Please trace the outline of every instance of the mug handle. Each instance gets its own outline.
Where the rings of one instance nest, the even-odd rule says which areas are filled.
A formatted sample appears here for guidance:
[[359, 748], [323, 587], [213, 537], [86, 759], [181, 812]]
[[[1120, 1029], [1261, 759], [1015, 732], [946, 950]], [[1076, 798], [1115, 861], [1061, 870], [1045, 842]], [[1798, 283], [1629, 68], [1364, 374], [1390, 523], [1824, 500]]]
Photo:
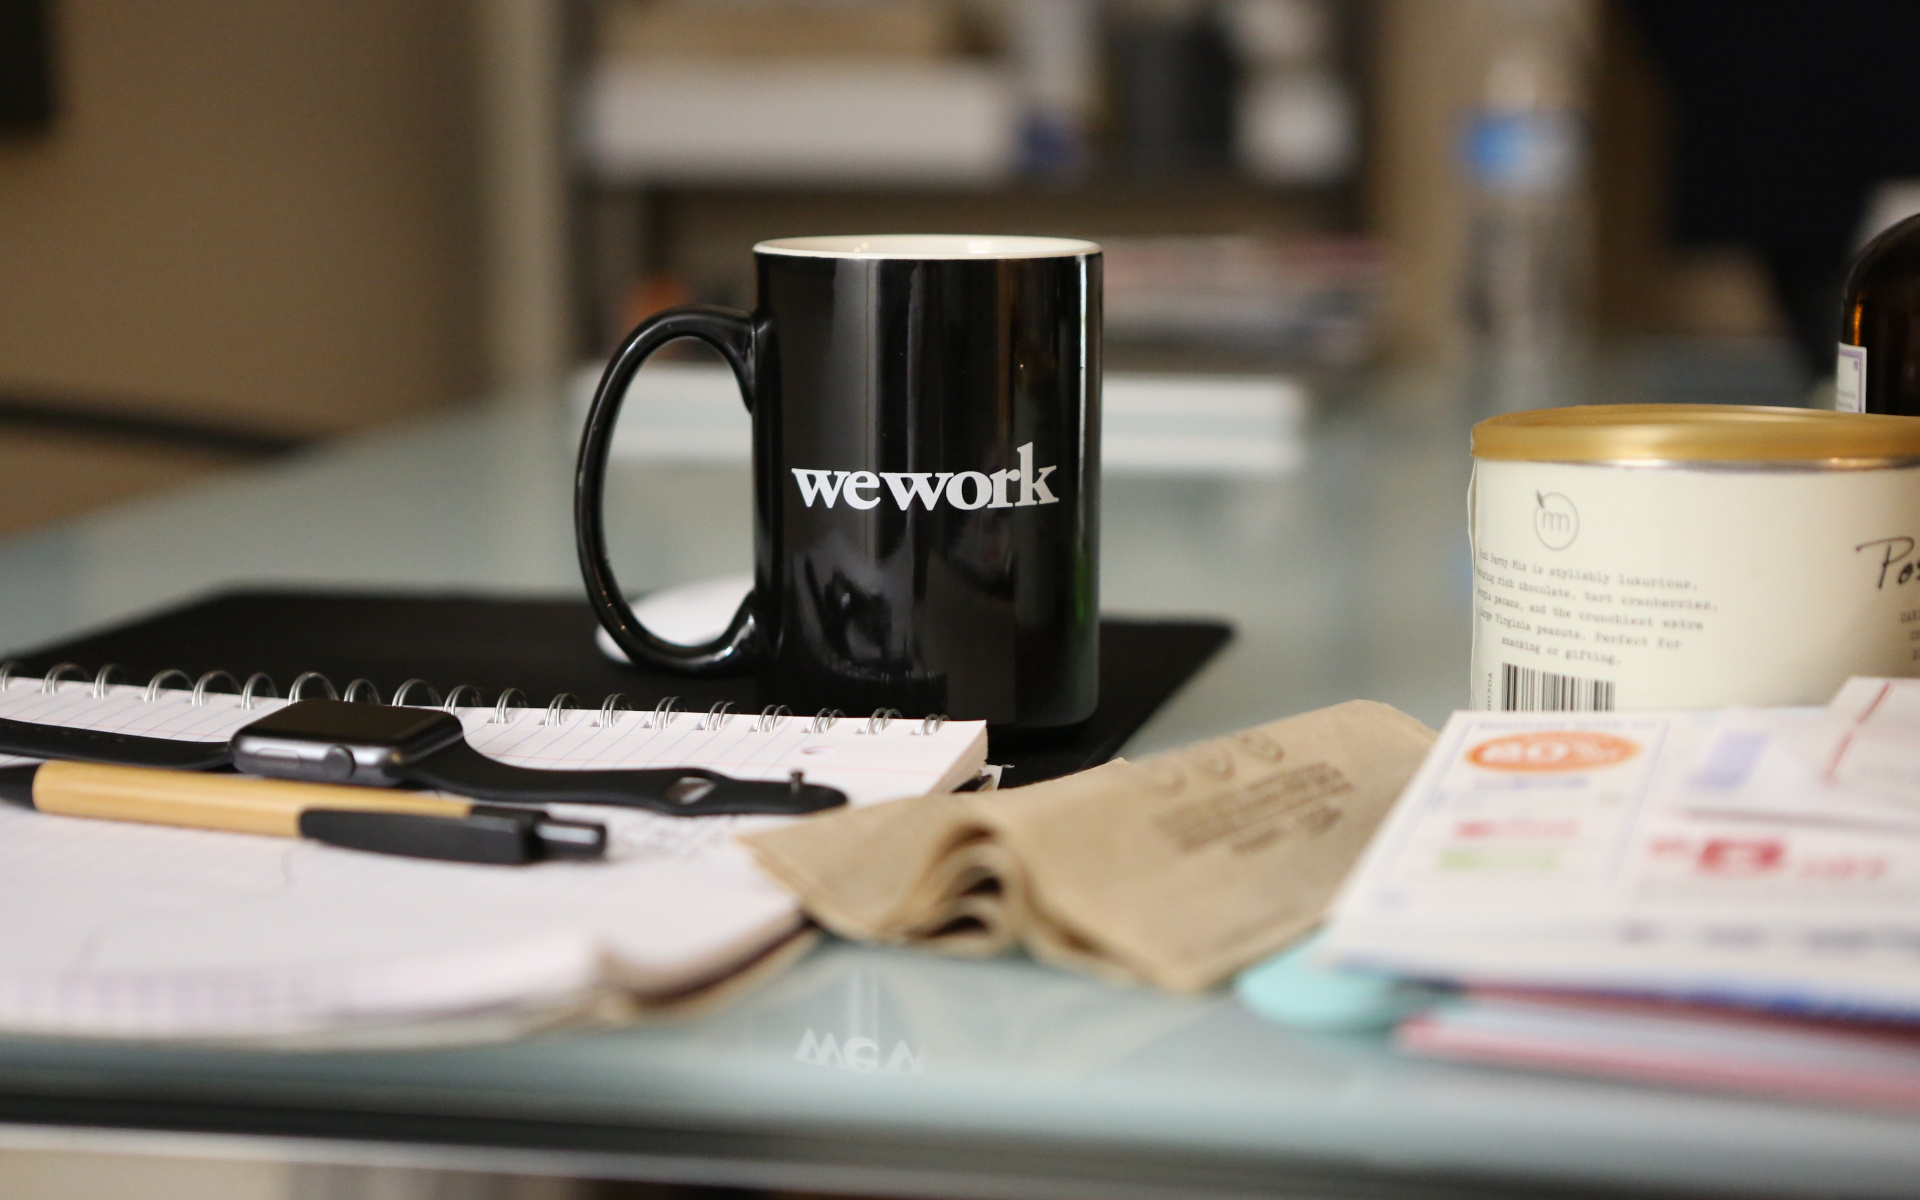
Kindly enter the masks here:
[[574, 505], [577, 547], [588, 598], [602, 627], [633, 663], [686, 675], [720, 675], [751, 667], [758, 648], [751, 593], [742, 603], [726, 630], [712, 641], [693, 647], [658, 638], [640, 622], [616, 581], [608, 558], [604, 522], [604, 490], [607, 459], [615, 423], [630, 383], [646, 359], [663, 344], [684, 337], [693, 337], [717, 349], [730, 365], [750, 413], [754, 388], [753, 323], [749, 313], [717, 306], [699, 305], [668, 308], [642, 321], [615, 353], [598, 385], [584, 426], [576, 470]]

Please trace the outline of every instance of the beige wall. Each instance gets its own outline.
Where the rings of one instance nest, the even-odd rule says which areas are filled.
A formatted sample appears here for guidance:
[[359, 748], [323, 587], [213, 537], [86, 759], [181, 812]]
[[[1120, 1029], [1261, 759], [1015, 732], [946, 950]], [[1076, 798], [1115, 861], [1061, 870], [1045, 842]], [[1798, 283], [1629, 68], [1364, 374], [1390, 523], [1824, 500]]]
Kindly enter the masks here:
[[477, 207], [473, 177], [471, 4], [453, 0], [55, 0], [61, 111], [50, 134], [0, 141], [0, 393], [66, 396], [288, 433], [328, 433], [470, 395], [478, 386]]
[[1369, 187], [1373, 223], [1388, 246], [1391, 263], [1385, 306], [1387, 345], [1397, 359], [1420, 362], [1444, 361], [1457, 355], [1465, 341], [1458, 313], [1466, 251], [1463, 229], [1469, 200], [1458, 176], [1455, 155], [1460, 123], [1482, 89], [1482, 63], [1492, 39], [1499, 0], [1379, 0], [1373, 51], [1374, 131]]

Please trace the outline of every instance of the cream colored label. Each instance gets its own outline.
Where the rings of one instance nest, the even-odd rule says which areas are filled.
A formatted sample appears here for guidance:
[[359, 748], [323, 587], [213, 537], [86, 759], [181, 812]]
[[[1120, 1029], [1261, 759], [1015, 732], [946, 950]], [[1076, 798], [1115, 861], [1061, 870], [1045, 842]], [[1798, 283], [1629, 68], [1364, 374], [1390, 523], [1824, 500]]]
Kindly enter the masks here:
[[1475, 594], [1471, 708], [1575, 711], [1713, 708], [1728, 705], [1824, 704], [1850, 675], [1920, 675], [1920, 468], [1840, 471], [1692, 470], [1478, 460], [1469, 498]]
[[1865, 406], [1867, 350], [1863, 347], [1840, 343], [1838, 347], [1835, 384], [1835, 410], [1846, 412], [1865, 412]]

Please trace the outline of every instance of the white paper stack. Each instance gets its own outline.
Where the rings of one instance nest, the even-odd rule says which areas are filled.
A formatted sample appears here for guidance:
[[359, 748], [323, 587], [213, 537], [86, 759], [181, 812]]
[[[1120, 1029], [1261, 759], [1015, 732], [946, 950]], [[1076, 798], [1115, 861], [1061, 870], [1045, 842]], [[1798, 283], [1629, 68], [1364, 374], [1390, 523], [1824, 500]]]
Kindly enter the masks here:
[[1832, 775], [1833, 721], [1821, 709], [1629, 714], [1457, 713], [1336, 903], [1325, 945], [1328, 962], [1472, 984], [1652, 994], [1822, 1014], [1920, 1018], [1920, 794], [1870, 790]]
[[[789, 819], [766, 817], [675, 818], [596, 806], [549, 806], [555, 813], [608, 825], [608, 859], [505, 867], [424, 861], [345, 850], [306, 841], [55, 816], [0, 806], [0, 1030], [41, 1034], [197, 1038], [284, 1038], [433, 1023], [481, 1032], [572, 1009], [614, 991], [657, 1002], [699, 989], [778, 947], [803, 927], [797, 902], [758, 871], [733, 836]], [[669, 720], [632, 712], [607, 725], [597, 712], [459, 709], [470, 745], [507, 763], [550, 769], [702, 766], [749, 778], [782, 779], [794, 768], [862, 803], [950, 788], [977, 772], [985, 754], [984, 724], [840, 722], [824, 730], [808, 719], [710, 721], [684, 712]], [[139, 687], [56, 686], [16, 678], [0, 690], [0, 717], [214, 742], [283, 702], [243, 707], [238, 697], [163, 690], [150, 702]]]
[[1399, 1026], [1396, 1040], [1402, 1048], [1419, 1054], [1485, 1063], [1614, 1076], [1643, 1081], [1910, 1109], [1920, 1108], [1920, 1029], [1911, 1025], [1867, 1024], [1688, 1004], [1569, 993], [1510, 993], [1476, 990], [1411, 1017]]

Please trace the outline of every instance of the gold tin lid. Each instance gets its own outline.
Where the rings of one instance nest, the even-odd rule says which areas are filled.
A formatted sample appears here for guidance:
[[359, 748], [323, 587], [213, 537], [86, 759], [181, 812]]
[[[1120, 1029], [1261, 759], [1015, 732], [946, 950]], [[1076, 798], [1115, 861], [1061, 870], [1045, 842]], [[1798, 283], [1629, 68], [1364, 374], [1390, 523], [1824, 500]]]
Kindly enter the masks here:
[[1778, 407], [1683, 404], [1583, 405], [1512, 413], [1481, 421], [1472, 428], [1472, 456], [1482, 459], [1581, 463], [1804, 463], [1920, 459], [1920, 418]]

